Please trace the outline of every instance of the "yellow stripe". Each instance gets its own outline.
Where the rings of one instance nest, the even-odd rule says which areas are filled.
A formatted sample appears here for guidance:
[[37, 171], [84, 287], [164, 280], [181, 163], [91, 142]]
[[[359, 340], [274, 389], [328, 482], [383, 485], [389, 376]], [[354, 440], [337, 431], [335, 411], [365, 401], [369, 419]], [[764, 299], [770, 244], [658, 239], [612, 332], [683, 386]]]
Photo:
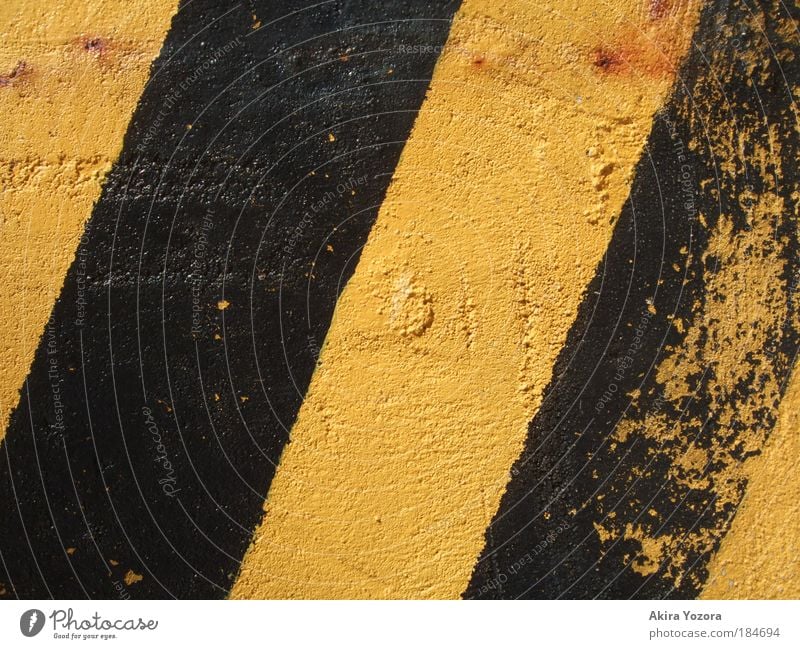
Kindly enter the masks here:
[[800, 374], [795, 373], [781, 404], [778, 421], [762, 455], [747, 462], [748, 488], [729, 532], [725, 537], [717, 554], [709, 564], [709, 576], [700, 598], [706, 599], [800, 599], [800, 482], [795, 478], [797, 459], [800, 455]]
[[672, 85], [674, 66], [687, 47], [697, 15], [697, 3], [675, 6], [667, 17], [652, 18], [640, 0], [599, 4], [594, 1], [464, 0], [425, 101], [357, 270], [341, 297], [322, 355], [267, 500], [265, 517], [246, 556], [231, 597], [404, 597], [455, 598], [463, 591], [523, 440], [587, 285], [608, 244], [654, 115]]
[[124, 133], [149, 73], [149, 66], [161, 46], [178, 0], [142, 0], [133, 9], [130, 0], [64, 0], [58, 3], [37, 3], [26, 0], [4, 0], [0, 5], [0, 186], [0, 302], [3, 312], [0, 324], [0, 436], [1, 440], [55, 298], [59, 293], [85, 223], [100, 192], [103, 179], [120, 150]]

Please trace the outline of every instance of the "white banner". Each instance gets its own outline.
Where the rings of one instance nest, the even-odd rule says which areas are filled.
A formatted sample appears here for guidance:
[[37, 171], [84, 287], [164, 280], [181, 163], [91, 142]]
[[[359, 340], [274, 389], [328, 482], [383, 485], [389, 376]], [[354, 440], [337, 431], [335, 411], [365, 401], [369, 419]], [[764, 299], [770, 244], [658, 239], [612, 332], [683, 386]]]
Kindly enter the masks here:
[[766, 602], [728, 601], [613, 602], [597, 601], [419, 602], [219, 601], [215, 602], [131, 601], [62, 602], [40, 601], [6, 602], [0, 606], [0, 647], [88, 646], [147, 647], [221, 646], [226, 649], [244, 647], [334, 647], [375, 649], [421, 647], [534, 647], [557, 646], [600, 647], [672, 647], [676, 646], [715, 647], [800, 647], [798, 628], [800, 605], [797, 601]]

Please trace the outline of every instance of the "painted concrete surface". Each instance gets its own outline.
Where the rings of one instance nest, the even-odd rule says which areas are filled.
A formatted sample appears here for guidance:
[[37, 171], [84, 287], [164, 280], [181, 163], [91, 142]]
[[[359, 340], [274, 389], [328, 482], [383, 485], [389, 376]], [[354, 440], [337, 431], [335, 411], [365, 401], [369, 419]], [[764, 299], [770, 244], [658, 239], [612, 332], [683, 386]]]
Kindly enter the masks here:
[[[776, 2], [754, 9], [745, 3], [707, 3], [678, 85], [664, 110], [657, 115], [625, 209], [561, 355], [547, 399], [532, 421], [529, 438], [486, 538], [486, 544], [466, 594], [471, 597], [696, 597], [709, 577], [706, 564], [729, 527], [748, 484], [747, 461], [761, 451], [775, 423], [797, 349], [797, 309], [794, 286], [797, 269], [796, 109], [794, 101], [798, 39], [792, 21]], [[559, 540], [538, 545], [555, 534]]]
[[[641, 21], [639, 2], [617, 3], [612, 11], [600, 12], [589, 2], [563, 15], [557, 3], [464, 1], [457, 15], [423, 107], [356, 272], [342, 295], [316, 372], [268, 498], [265, 515], [232, 593], [236, 597], [458, 597], [465, 587], [516, 458], [591, 275], [605, 251], [656, 110], [673, 84], [675, 70], [693, 31], [698, 5], [690, 5], [665, 19]], [[624, 42], [653, 67], [638, 70], [633, 60], [612, 71], [598, 58], [614, 42]]]
[[4, 2], [0, 70], [2, 196], [3, 348], [0, 389], [0, 597], [317, 598], [796, 597], [799, 592], [796, 457], [800, 380], [792, 375], [798, 344], [797, 92], [800, 60], [797, 11], [778, 2], [626, 0], [614, 3], [463, 0], [181, 2], [68, 2], [51, 5]]
[[122, 137], [150, 73], [150, 64], [159, 51], [178, 0], [143, 0], [133, 12], [128, 1], [116, 0], [41, 2], [6, 0], [0, 7], [0, 175], [3, 190], [0, 199], [0, 287], [2, 356], [0, 360], [0, 440], [5, 433], [9, 414], [19, 399], [19, 392], [50, 313], [105, 177], [122, 148]]
[[[12, 417], [3, 446], [6, 462], [0, 464], [1, 550], [7, 571], [0, 581], [20, 596], [115, 597], [120, 583], [132, 597], [224, 597], [229, 591], [262, 511], [264, 499], [318, 358], [339, 292], [353, 271], [420, 106], [457, 4], [453, 2], [337, 3], [243, 4], [195, 0], [178, 11], [125, 137], [125, 145], [106, 182], [28, 375], [26, 393]], [[433, 45], [425, 52], [406, 52], [399, 47], [420, 40]], [[57, 418], [54, 382], [63, 408], [63, 427]], [[129, 570], [143, 578], [124, 583]]]
[[785, 393], [775, 428], [761, 455], [749, 461], [746, 467], [749, 483], [732, 525], [709, 566], [709, 577], [701, 594], [706, 599], [800, 599], [800, 491], [794, 476], [794, 468], [800, 453], [800, 379], [796, 374]]

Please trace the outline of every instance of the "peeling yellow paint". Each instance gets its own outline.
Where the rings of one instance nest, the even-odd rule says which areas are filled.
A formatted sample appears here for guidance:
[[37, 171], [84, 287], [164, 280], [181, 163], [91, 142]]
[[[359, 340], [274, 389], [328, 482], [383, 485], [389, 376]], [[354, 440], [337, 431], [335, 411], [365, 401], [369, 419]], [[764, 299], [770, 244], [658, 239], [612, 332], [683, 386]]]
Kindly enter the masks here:
[[[627, 540], [634, 539], [640, 544], [642, 550], [631, 564], [633, 570], [644, 577], [656, 573], [664, 559], [666, 549], [672, 540], [667, 534], [657, 537], [648, 536], [640, 525], [634, 526], [627, 522], [623, 538]], [[606, 533], [606, 539], [601, 536], [602, 542], [613, 536]]]
[[22, 0], [4, 0], [0, 5], [0, 182], [0, 302], [3, 312], [0, 322], [0, 440], [4, 432], [49, 314], [74, 255], [84, 225], [99, 194], [104, 177], [120, 151], [126, 127], [149, 74], [150, 63], [158, 53], [178, 0], [143, 0], [132, 11], [130, 2], [122, 0], [67, 0], [57, 3], [35, 3]]
[[[683, 102], [681, 120], [703, 120], [704, 128], [688, 148], [708, 146], [721, 170], [717, 176], [697, 179], [714, 196], [718, 191], [746, 206], [747, 227], [735, 226], [738, 215], [722, 210], [712, 227], [706, 214], [698, 219], [708, 231], [708, 248], [702, 252], [704, 296], [693, 305], [691, 321], [680, 324], [685, 338], [667, 354], [656, 370], [660, 401], [671, 406], [640, 415], [632, 413], [618, 425], [614, 435], [620, 443], [636, 435], [655, 441], [659, 454], [670, 462], [669, 480], [690, 490], [706, 492], [717, 515], [709, 525], [697, 521], [687, 530], [671, 523], [667, 533], [660, 519], [647, 522], [630, 537], [639, 541], [640, 549], [630, 565], [651, 565], [656, 547], [666, 573], [678, 587], [687, 577], [697, 589], [703, 587], [703, 573], [692, 569], [697, 557], [712, 553], [732, 522], [728, 512], [737, 508], [747, 484], [751, 460], [741, 460], [761, 452], [779, 408], [784, 373], [780, 368], [790, 367], [793, 360], [776, 342], [786, 328], [799, 328], [788, 301], [789, 289], [785, 276], [787, 236], [780, 236], [778, 226], [788, 213], [797, 217], [797, 202], [789, 206], [779, 192], [782, 173], [780, 141], [773, 125], [765, 132], [758, 107], [734, 125], [714, 115], [725, 105], [724, 85], [730, 75], [741, 74], [725, 52], [710, 64], [713, 73]], [[761, 556], [761, 550], [745, 550], [741, 531], [723, 558], [716, 559], [716, 571], [729, 570], [738, 584], [751, 584], [754, 597], [759, 580], [755, 564], [742, 563], [733, 569], [734, 562]], [[689, 400], [703, 403], [702, 415], [675, 416]], [[777, 501], [771, 516], [787, 515], [795, 501]], [[736, 187], [742, 176], [762, 187], [758, 193]], [[766, 45], [742, 53], [748, 61], [765, 53]], [[770, 119], [796, 123], [797, 114], [771, 115]], [[695, 441], [709, 425], [714, 436], [700, 445]], [[768, 44], [773, 56], [787, 56], [791, 50]], [[763, 492], [763, 462], [755, 481], [755, 489]], [[771, 568], [775, 575], [785, 553], [776, 553]], [[768, 471], [773, 472], [789, 466], [776, 461]], [[727, 26], [722, 40], [733, 38], [733, 28]], [[619, 523], [611, 529], [613, 538], [623, 533]], [[751, 28], [759, 34], [758, 16], [753, 16]], [[723, 593], [719, 578], [710, 593]], [[752, 530], [753, 513], [742, 526]], [[733, 547], [740, 553], [734, 561]]]
[[653, 117], [671, 87], [675, 66], [690, 42], [699, 3], [676, 3], [667, 16], [649, 17], [640, 0], [601, 5], [594, 2], [465, 0], [457, 15], [425, 101], [357, 270], [341, 296], [317, 369], [265, 504], [265, 519], [255, 535], [230, 596], [237, 598], [458, 597], [465, 587], [508, 478], [585, 290], [608, 244]]
[[800, 374], [795, 373], [781, 404], [778, 421], [762, 455], [749, 461], [746, 466], [748, 487], [730, 530], [723, 540], [720, 549], [709, 564], [709, 576], [701, 596], [705, 599], [800, 599], [800, 481], [796, 480], [797, 460], [800, 456]]

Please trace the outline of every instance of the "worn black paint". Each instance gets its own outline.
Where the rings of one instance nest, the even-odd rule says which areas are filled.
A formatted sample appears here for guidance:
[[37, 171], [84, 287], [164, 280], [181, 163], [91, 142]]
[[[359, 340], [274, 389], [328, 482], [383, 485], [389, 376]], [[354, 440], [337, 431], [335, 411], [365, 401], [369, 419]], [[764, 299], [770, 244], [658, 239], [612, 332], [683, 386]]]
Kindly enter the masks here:
[[[664, 410], [675, 423], [682, 419], [681, 408], [707, 425], [697, 432], [698, 445], [712, 444], [719, 429], [701, 377], [692, 377], [698, 391], [682, 404], [661, 401], [655, 371], [670, 345], [678, 345], [683, 338], [666, 317], [671, 314], [691, 323], [695, 301], [705, 299], [703, 252], [720, 213], [733, 214], [739, 230], [749, 228], [746, 207], [738, 199], [748, 182], [757, 195], [765, 189], [748, 159], [756, 143], [770, 151], [769, 124], [781, 147], [782, 173], [779, 190], [788, 210], [776, 216], [775, 246], [783, 246], [786, 285], [792, 288], [798, 270], [796, 201], [798, 140], [793, 100], [785, 81], [799, 78], [797, 36], [776, 30], [776, 17], [787, 8], [771, 2], [751, 3], [721, 0], [705, 7], [695, 40], [669, 104], [656, 116], [643, 159], [638, 163], [629, 201], [625, 204], [604, 261], [599, 268], [561, 354], [541, 408], [530, 425], [528, 439], [492, 525], [487, 529], [485, 546], [464, 596], [470, 598], [630, 598], [694, 597], [705, 580], [708, 555], [689, 555], [684, 578], [695, 572], [697, 579], [670, 580], [662, 567], [649, 577], [638, 574], [629, 567], [639, 545], [624, 539], [604, 548], [594, 527], [613, 512], [617, 522], [651, 521], [671, 531], [709, 526], [732, 515], [731, 507], [716, 513], [708, 491], [691, 490], [668, 479], [669, 459], [656, 451], [654, 440], [636, 434], [614, 446], [613, 428], [626, 415]], [[735, 161], [721, 159], [703, 137], [714, 124], [729, 129], [749, 127], [744, 157], [738, 161], [735, 183], [701, 187], [699, 180], [724, 176], [719, 165]], [[777, 351], [769, 371], [787, 378], [797, 347], [797, 332], [790, 326], [774, 333]], [[691, 121], [681, 109], [722, 79], [728, 104], [722, 102], [709, 112], [693, 110]], [[641, 347], [618, 382], [619, 362], [630, 348], [638, 327], [643, 334]], [[676, 154], [682, 142], [691, 176], [688, 195], [680, 183], [683, 170]], [[759, 386], [756, 367], [751, 383], [735, 387], [730, 397], [734, 403]], [[750, 11], [764, 19], [765, 34], [745, 26]], [[719, 40], [723, 25], [733, 26], [740, 37], [733, 42]], [[604, 408], [594, 409], [613, 381], [618, 388]], [[707, 229], [685, 205], [692, 202], [708, 221]], [[764, 412], [764, 426], [772, 427], [775, 416]], [[759, 62], [751, 77], [746, 71], [752, 60]], [[695, 151], [687, 146], [692, 140], [702, 141]], [[658, 308], [654, 316], [648, 309], [648, 299]], [[705, 262], [713, 269], [716, 260], [710, 256]], [[630, 398], [635, 389], [641, 390], [641, 398]], [[790, 294], [791, 313], [798, 311]]]
[[[0, 581], [9, 597], [222, 597], [228, 592], [262, 510], [263, 501], [313, 370], [339, 294], [355, 266], [431, 77], [436, 54], [402, 54], [400, 44], [443, 45], [457, 0], [227, 2], [191, 0], [178, 12], [128, 131], [122, 155], [111, 172], [43, 338], [0, 453]], [[63, 406], [63, 430], [54, 406], [54, 387]], [[123, 578], [130, 569], [144, 578], [127, 586]], [[193, 323], [193, 294], [199, 302], [198, 320]]]

